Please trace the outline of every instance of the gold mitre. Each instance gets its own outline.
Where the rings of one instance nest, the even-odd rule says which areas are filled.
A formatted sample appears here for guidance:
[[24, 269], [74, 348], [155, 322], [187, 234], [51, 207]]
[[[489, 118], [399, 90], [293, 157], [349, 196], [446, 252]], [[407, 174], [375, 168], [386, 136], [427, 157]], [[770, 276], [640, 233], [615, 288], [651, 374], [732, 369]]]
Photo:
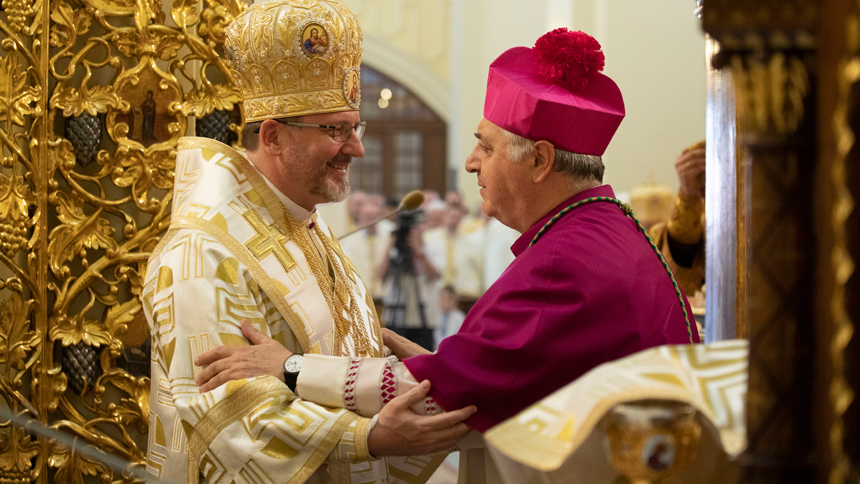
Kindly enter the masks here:
[[362, 47], [362, 35], [358, 19], [347, 7], [330, 0], [272, 0], [251, 5], [227, 27], [225, 47], [229, 67], [242, 96], [245, 123], [268, 119], [352, 110], [358, 110], [360, 99], [360, 66]]

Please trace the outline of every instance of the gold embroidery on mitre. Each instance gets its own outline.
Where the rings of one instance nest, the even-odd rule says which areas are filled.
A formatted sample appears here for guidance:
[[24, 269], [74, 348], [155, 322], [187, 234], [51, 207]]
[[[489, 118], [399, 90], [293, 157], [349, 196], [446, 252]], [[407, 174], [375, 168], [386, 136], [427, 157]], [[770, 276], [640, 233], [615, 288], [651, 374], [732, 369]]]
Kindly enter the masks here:
[[345, 6], [330, 0], [274, 0], [252, 5], [227, 27], [225, 45], [228, 66], [244, 100], [242, 107], [246, 123], [269, 119], [358, 109], [360, 100], [360, 66], [362, 47], [362, 33], [356, 16]]

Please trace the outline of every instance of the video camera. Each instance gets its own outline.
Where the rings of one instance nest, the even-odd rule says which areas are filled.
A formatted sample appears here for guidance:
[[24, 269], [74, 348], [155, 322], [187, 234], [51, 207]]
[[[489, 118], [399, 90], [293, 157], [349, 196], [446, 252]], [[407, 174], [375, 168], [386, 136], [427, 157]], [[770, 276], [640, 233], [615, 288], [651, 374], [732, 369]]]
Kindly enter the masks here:
[[395, 239], [394, 246], [396, 253], [392, 259], [391, 264], [397, 267], [411, 267], [412, 263], [412, 253], [408, 238], [413, 228], [423, 220], [424, 211], [418, 210], [400, 212], [397, 216], [396, 221], [397, 227], [394, 231]]

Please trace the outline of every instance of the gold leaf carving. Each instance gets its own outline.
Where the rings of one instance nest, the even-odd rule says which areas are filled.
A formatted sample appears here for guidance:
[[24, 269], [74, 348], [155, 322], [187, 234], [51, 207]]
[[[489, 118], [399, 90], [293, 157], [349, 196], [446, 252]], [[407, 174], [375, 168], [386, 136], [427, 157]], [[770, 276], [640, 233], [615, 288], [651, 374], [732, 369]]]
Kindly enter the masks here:
[[99, 113], [105, 113], [111, 108], [115, 109], [127, 107], [127, 103], [121, 99], [113, 90], [112, 86], [98, 86], [90, 90], [84, 85], [80, 91], [74, 88], [68, 87], [54, 94], [50, 101], [50, 107], [62, 109], [64, 117], [79, 116], [85, 111], [92, 115]]
[[[66, 446], [28, 436], [8, 423], [0, 429], [0, 477], [17, 482], [136, 482], [144, 468], [149, 417], [149, 379], [138, 374], [148, 362], [137, 350], [149, 333], [141, 309], [141, 276], [148, 256], [169, 225], [177, 139], [188, 134], [188, 116], [202, 117], [216, 110], [234, 111], [240, 99], [222, 57], [226, 26], [244, 10], [246, 0], [177, 0], [169, 4], [159, 0], [2, 0], [6, 26], [0, 60], [0, 125], [6, 140], [0, 176], [0, 257], [6, 276], [0, 282], [0, 396], [13, 412], [29, 413], [55, 429], [74, 436], [78, 446], [110, 453], [128, 463], [122, 474]], [[80, 343], [88, 345], [80, 355], [102, 364], [98, 376], [81, 395], [72, 395], [74, 373], [65, 374], [64, 362], [76, 358], [69, 346]], [[157, 104], [153, 132], [144, 137], [142, 104], [151, 89]], [[23, 231], [24, 237], [4, 251], [3, 242]], [[172, 354], [176, 341], [162, 349]], [[95, 159], [75, 155], [94, 152]]]
[[131, 187], [137, 206], [144, 210], [150, 210], [154, 207], [150, 203], [149, 192], [152, 188], [165, 189], [172, 189], [174, 174], [173, 169], [175, 165], [175, 156], [168, 151], [145, 152], [139, 149], [118, 150], [115, 157], [104, 158], [103, 162], [106, 166], [110, 166], [114, 184], [120, 187]]
[[88, 32], [92, 22], [92, 12], [87, 9], [79, 9], [75, 10], [65, 1], [60, 0], [51, 2], [51, 16], [52, 26], [50, 30], [50, 43], [51, 47], [65, 48], [69, 46], [73, 41], [75, 37], [84, 35]]
[[28, 17], [32, 16], [36, 11], [33, 0], [3, 0], [2, 3], [3, 10], [6, 12], [9, 26], [13, 32], [28, 34], [29, 32], [26, 28], [25, 24]]
[[143, 279], [138, 271], [126, 266], [124, 266], [117, 269], [118, 281], [128, 283], [130, 292], [136, 296], [141, 294]]
[[101, 464], [94, 463], [80, 456], [77, 452], [72, 449], [59, 446], [58, 444], [54, 444], [54, 448], [50, 460], [50, 465], [58, 468], [55, 478], [56, 482], [60, 482], [70, 484], [84, 484], [83, 475], [96, 476], [111, 475], [110, 469]]
[[[12, 51], [0, 59], [0, 121], [9, 121], [23, 127], [25, 116], [38, 115], [42, 112], [35, 104], [39, 100], [41, 91], [38, 86], [28, 85], [26, 73], [22, 70], [16, 52]], [[6, 119], [7, 114], [12, 119]]]
[[75, 165], [75, 157], [71, 143], [68, 140], [62, 139], [53, 140], [48, 143], [47, 158], [48, 162], [45, 167], [49, 174], [53, 175], [54, 170], [60, 167], [68, 170]]
[[53, 272], [59, 276], [63, 273], [62, 268], [64, 263], [70, 261], [85, 248], [116, 250], [117, 244], [113, 237], [115, 230], [108, 221], [100, 217], [100, 209], [91, 215], [84, 214], [82, 199], [74, 192], [70, 195], [58, 191], [56, 195], [58, 218], [62, 224], [51, 231], [49, 238], [50, 265]]
[[108, 16], [123, 16], [134, 15], [135, 0], [84, 0], [83, 3], [88, 7], [99, 10]]
[[27, 230], [32, 224], [29, 212], [30, 208], [36, 204], [35, 196], [28, 186], [23, 177], [15, 177], [14, 180], [0, 173], [0, 248], [7, 256], [11, 257], [26, 244], [27, 236]]
[[136, 0], [135, 4], [134, 15], [135, 27], [147, 37], [151, 24], [164, 24], [164, 15], [160, 0]]
[[107, 371], [99, 378], [94, 386], [94, 391], [96, 403], [100, 403], [105, 395], [108, 383], [129, 396], [120, 399], [120, 404], [112, 407], [112, 412], [119, 420], [122, 425], [138, 425], [141, 431], [145, 431], [149, 422], [149, 401], [150, 381], [148, 377], [135, 377], [120, 369], [113, 368]]
[[31, 436], [23, 429], [14, 425], [10, 427], [10, 434], [2, 434], [3, 441], [0, 445], [0, 469], [7, 475], [14, 473], [28, 475], [31, 468], [31, 459], [38, 455], [39, 451], [39, 447], [38, 443], [32, 441]]
[[158, 25], [153, 25], [148, 28], [145, 34], [132, 29], [118, 29], [109, 36], [109, 40], [115, 44], [120, 53], [128, 57], [137, 57], [146, 53], [150, 54], [155, 53], [157, 58], [168, 60], [177, 56], [177, 52], [184, 44], [180, 33], [166, 29]]
[[93, 346], [110, 345], [111, 341], [110, 336], [102, 324], [95, 320], [87, 319], [83, 313], [71, 317], [63, 316], [56, 319], [56, 324], [51, 327], [50, 336], [52, 340], [60, 340], [63, 346], [70, 346], [82, 341], [89, 345]]
[[200, 19], [200, 14], [197, 0], [177, 0], [172, 3], [171, 15], [176, 25], [183, 29], [194, 25], [198, 23]]
[[189, 92], [182, 109], [184, 115], [193, 115], [199, 118], [216, 110], [230, 111], [234, 105], [240, 102], [239, 91], [234, 87], [222, 84], [214, 85], [206, 83], [204, 89]]
[[32, 365], [33, 361], [27, 361], [28, 353], [40, 344], [39, 332], [30, 330], [30, 313], [34, 301], [24, 301], [21, 295], [13, 291], [9, 299], [0, 302], [0, 353], [0, 357], [7, 367], [19, 370], [10, 383], [16, 386], [20, 379], [20, 372]]
[[104, 324], [110, 334], [115, 337], [127, 332], [128, 324], [132, 322], [141, 309], [141, 305], [140, 300], [136, 298], [132, 298], [124, 303], [115, 305], [108, 308], [104, 320]]
[[245, 5], [243, 1], [227, 0], [218, 5], [213, 5], [211, 9], [207, 9], [202, 13], [201, 18], [203, 22], [199, 27], [198, 32], [201, 38], [205, 38], [220, 44], [224, 44], [226, 28], [233, 20], [243, 12]]

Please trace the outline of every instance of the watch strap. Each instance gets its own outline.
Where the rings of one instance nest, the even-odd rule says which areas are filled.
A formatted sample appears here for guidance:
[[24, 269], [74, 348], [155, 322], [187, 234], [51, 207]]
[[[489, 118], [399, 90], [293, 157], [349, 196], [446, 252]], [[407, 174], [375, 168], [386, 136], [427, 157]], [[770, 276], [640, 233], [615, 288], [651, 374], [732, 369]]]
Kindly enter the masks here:
[[285, 383], [294, 394], [296, 391], [298, 375], [298, 372], [292, 373], [294, 372], [287, 372], [285, 369], [284, 374], [284, 379]]

